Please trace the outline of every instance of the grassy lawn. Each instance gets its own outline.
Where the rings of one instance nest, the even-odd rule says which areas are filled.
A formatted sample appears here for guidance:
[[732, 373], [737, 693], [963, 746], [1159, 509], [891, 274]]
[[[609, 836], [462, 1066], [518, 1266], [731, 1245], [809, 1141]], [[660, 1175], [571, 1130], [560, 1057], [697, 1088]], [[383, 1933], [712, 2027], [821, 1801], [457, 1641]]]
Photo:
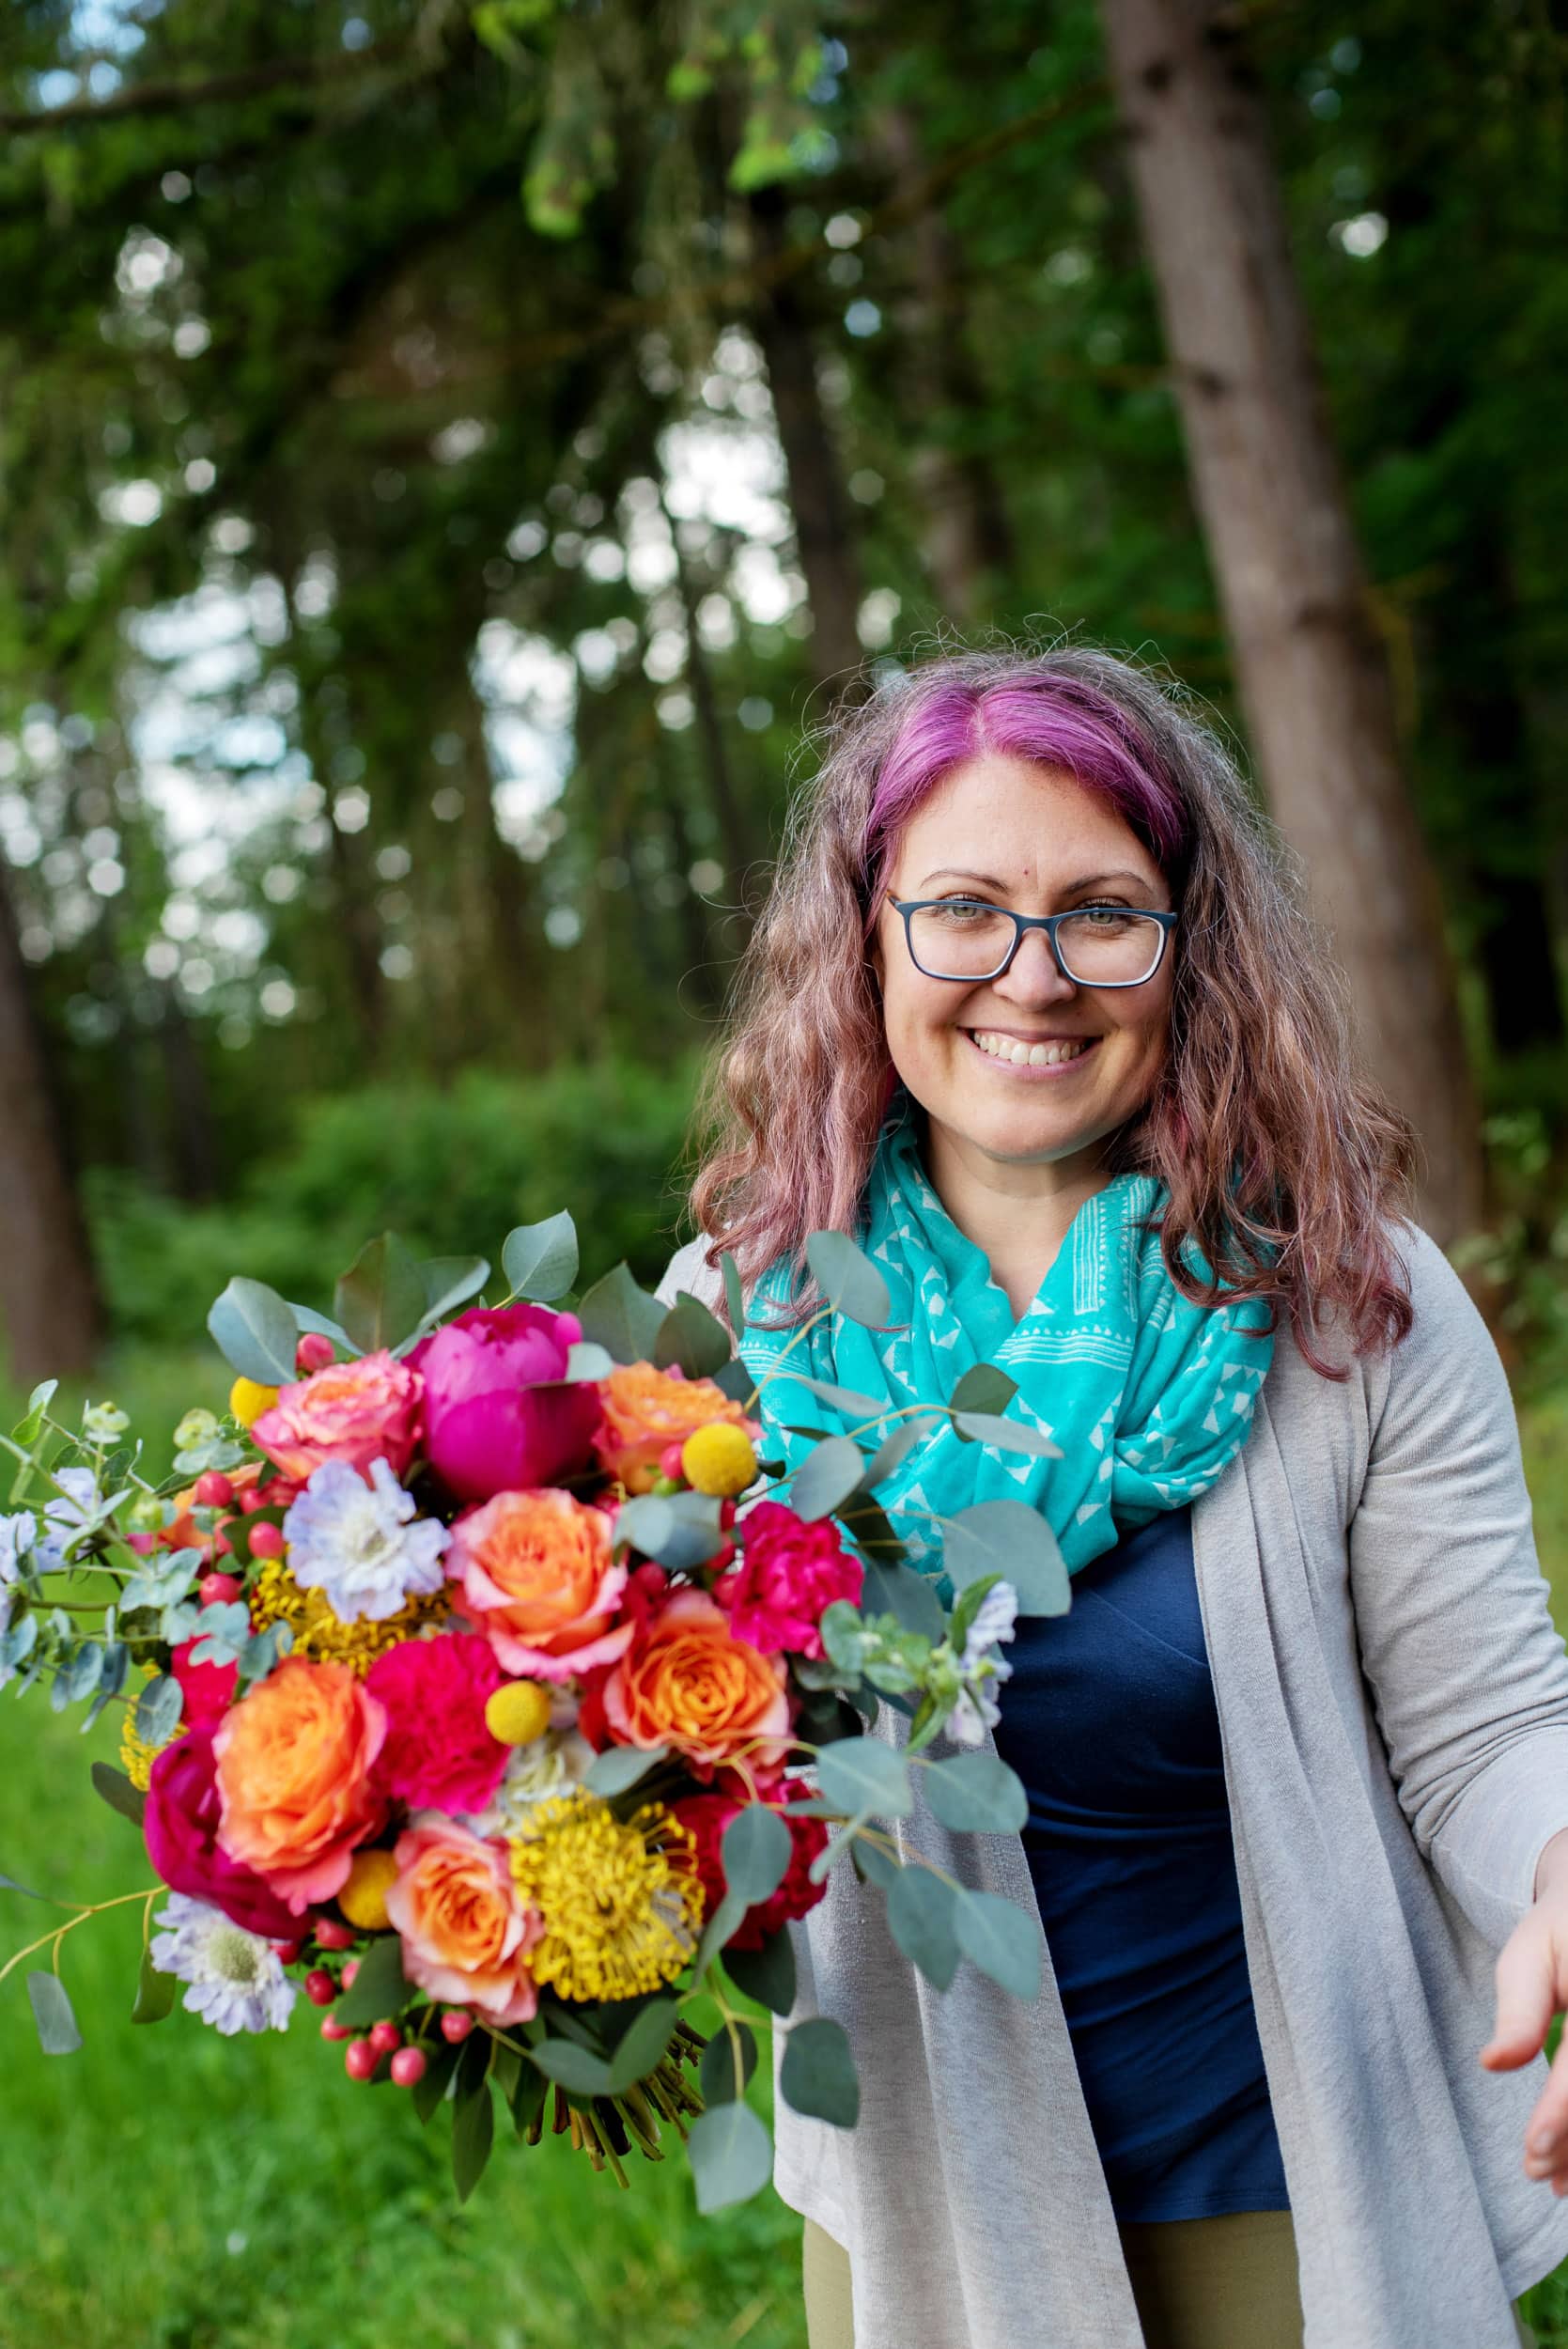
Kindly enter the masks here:
[[[0, 2099], [0, 2340], [10, 2349], [396, 2349], [413, 2338], [434, 2349], [804, 2349], [798, 2283], [799, 2221], [771, 2196], [711, 2220], [697, 2217], [684, 2162], [633, 2166], [629, 2195], [556, 2142], [529, 2153], [504, 2142], [470, 2204], [459, 2209], [449, 2187], [444, 2111], [422, 2133], [391, 2090], [354, 2090], [315, 2039], [317, 2017], [302, 2001], [290, 2033], [226, 2043], [180, 2012], [154, 2031], [129, 2024], [138, 1928], [135, 1910], [90, 1921], [67, 1940], [64, 1968], [87, 2044], [73, 2058], [44, 2058], [37, 2048], [19, 1972], [0, 1991], [5, 2063]], [[135, 1832], [95, 1798], [85, 1778], [91, 1756], [114, 1757], [116, 1731], [106, 1720], [86, 1739], [37, 1698], [0, 1701], [0, 1871], [71, 1899], [102, 1899], [147, 1881]], [[1568, 1625], [1568, 1397], [1527, 1410], [1523, 1427], [1543, 1558]], [[224, 1375], [208, 1356], [122, 1360], [114, 1391], [148, 1430], [194, 1402], [221, 1403]], [[1568, 2268], [1532, 2293], [1526, 2308], [1545, 2344], [1568, 2349]], [[11, 1893], [0, 1893], [0, 1958], [45, 1928], [51, 1913]]]

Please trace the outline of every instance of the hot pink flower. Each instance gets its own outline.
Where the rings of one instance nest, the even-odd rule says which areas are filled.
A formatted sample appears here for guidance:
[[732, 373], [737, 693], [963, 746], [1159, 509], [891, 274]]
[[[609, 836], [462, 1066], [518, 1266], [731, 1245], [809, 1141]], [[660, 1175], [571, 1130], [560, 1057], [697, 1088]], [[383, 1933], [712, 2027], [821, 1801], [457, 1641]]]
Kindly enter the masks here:
[[399, 1478], [411, 1459], [418, 1437], [422, 1382], [418, 1372], [385, 1349], [329, 1366], [309, 1377], [282, 1387], [275, 1404], [256, 1418], [250, 1432], [256, 1445], [290, 1478], [303, 1485], [326, 1459], [342, 1460], [365, 1473], [376, 1458], [383, 1456]]
[[158, 1875], [171, 1890], [214, 1905], [244, 1930], [273, 1938], [290, 1938], [300, 1932], [299, 1918], [256, 1873], [223, 1850], [216, 1840], [222, 1812], [211, 1735], [207, 1727], [194, 1727], [158, 1753], [151, 1766], [143, 1828], [149, 1858]]
[[503, 1671], [489, 1640], [471, 1633], [442, 1633], [433, 1638], [402, 1641], [377, 1659], [366, 1677], [366, 1687], [387, 1711], [387, 1736], [378, 1760], [378, 1776], [394, 1798], [414, 1808], [451, 1812], [480, 1812], [491, 1800], [505, 1766], [508, 1750], [491, 1735], [484, 1721], [487, 1699], [503, 1681]]
[[393, 1855], [400, 1874], [385, 1896], [389, 1918], [400, 1936], [405, 1973], [435, 1999], [475, 2008], [490, 2021], [503, 2027], [529, 2020], [536, 2011], [537, 1992], [526, 1958], [544, 1931], [539, 1912], [522, 1906], [511, 1878], [507, 1848], [501, 1841], [481, 1838], [450, 1820], [424, 1812], [399, 1837]]
[[[767, 1900], [750, 1906], [725, 1946], [745, 1951], [756, 1951], [779, 1925], [804, 1916], [827, 1892], [827, 1880], [813, 1884], [809, 1874], [812, 1862], [825, 1847], [830, 1834], [826, 1821], [797, 1815], [786, 1820], [792, 1842], [791, 1858], [783, 1879]], [[747, 1799], [717, 1791], [682, 1798], [671, 1806], [677, 1818], [691, 1830], [695, 1838], [694, 1863], [704, 1890], [706, 1912], [710, 1916], [727, 1888], [722, 1865], [722, 1845], [723, 1831]], [[780, 1790], [781, 1802], [810, 1792], [804, 1780], [784, 1780]]]
[[863, 1565], [843, 1547], [837, 1529], [830, 1520], [805, 1521], [785, 1505], [764, 1501], [755, 1504], [737, 1525], [742, 1543], [741, 1563], [714, 1586], [714, 1596], [728, 1610], [734, 1633], [766, 1654], [788, 1652], [817, 1659], [824, 1654], [818, 1624], [826, 1608], [837, 1599], [859, 1603], [863, 1584]]
[[426, 1381], [426, 1447], [433, 1468], [450, 1492], [467, 1501], [486, 1501], [499, 1492], [551, 1485], [587, 1464], [603, 1409], [593, 1381], [564, 1382], [569, 1347], [582, 1338], [582, 1325], [573, 1314], [525, 1302], [500, 1309], [472, 1308], [421, 1342], [408, 1358]]

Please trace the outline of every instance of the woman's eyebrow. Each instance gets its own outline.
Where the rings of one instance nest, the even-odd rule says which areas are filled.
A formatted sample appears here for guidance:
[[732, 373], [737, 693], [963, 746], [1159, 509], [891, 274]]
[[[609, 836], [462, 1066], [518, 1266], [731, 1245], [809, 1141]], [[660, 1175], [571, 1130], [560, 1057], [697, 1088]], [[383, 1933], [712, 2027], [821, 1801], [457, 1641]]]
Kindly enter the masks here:
[[[1128, 881], [1141, 888], [1149, 887], [1147, 877], [1126, 869], [1083, 877], [1064, 885], [1063, 894], [1075, 894], [1084, 889], [1115, 881]], [[924, 887], [942, 876], [977, 882], [1000, 891], [1005, 889], [1007, 884], [994, 877], [960, 868], [934, 868], [917, 886]]]

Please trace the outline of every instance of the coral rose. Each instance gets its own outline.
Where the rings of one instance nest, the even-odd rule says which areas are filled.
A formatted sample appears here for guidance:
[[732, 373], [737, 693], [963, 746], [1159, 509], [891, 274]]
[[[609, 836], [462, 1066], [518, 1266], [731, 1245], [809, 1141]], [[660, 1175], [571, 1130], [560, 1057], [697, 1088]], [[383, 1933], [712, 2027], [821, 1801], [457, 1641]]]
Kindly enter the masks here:
[[255, 1421], [249, 1432], [256, 1445], [287, 1477], [303, 1484], [325, 1460], [341, 1460], [365, 1473], [376, 1457], [386, 1458], [395, 1475], [401, 1477], [412, 1456], [418, 1436], [423, 1385], [419, 1373], [383, 1349], [356, 1360], [330, 1365], [309, 1377], [282, 1387], [276, 1403]]
[[289, 1938], [297, 1930], [297, 1921], [275, 1891], [249, 1868], [226, 1855], [218, 1843], [221, 1811], [211, 1735], [200, 1725], [180, 1735], [160, 1752], [150, 1766], [143, 1825], [148, 1855], [158, 1875], [171, 1890], [214, 1906], [243, 1930], [274, 1938]]
[[470, 1309], [419, 1343], [408, 1360], [425, 1380], [425, 1446], [433, 1470], [449, 1491], [466, 1501], [485, 1501], [503, 1490], [549, 1486], [590, 1463], [592, 1439], [602, 1414], [598, 1390], [594, 1381], [565, 1382], [569, 1348], [582, 1337], [577, 1316], [529, 1301], [508, 1307]]
[[838, 1530], [830, 1520], [805, 1521], [790, 1507], [767, 1501], [756, 1503], [740, 1522], [742, 1563], [715, 1585], [715, 1596], [730, 1614], [734, 1633], [768, 1654], [788, 1651], [815, 1659], [824, 1656], [819, 1621], [828, 1605], [843, 1599], [858, 1605], [862, 1594], [864, 1565], [845, 1548]]
[[507, 1672], [560, 1682], [622, 1655], [633, 1626], [614, 1621], [628, 1577], [627, 1567], [613, 1563], [611, 1522], [603, 1511], [556, 1488], [504, 1492], [457, 1520], [446, 1555], [447, 1574], [461, 1587], [463, 1610], [489, 1637]]
[[225, 1851], [261, 1875], [296, 1914], [334, 1896], [347, 1877], [355, 1846], [381, 1828], [388, 1806], [372, 1772], [386, 1733], [386, 1712], [349, 1666], [288, 1657], [226, 1713], [213, 1738], [222, 1816], [218, 1841]]
[[780, 1758], [789, 1739], [790, 1715], [784, 1662], [733, 1638], [727, 1616], [705, 1592], [680, 1588], [667, 1600], [604, 1681], [600, 1699], [609, 1732], [615, 1742], [644, 1747], [668, 1746], [679, 1751], [704, 1776], [744, 1746], [765, 1768]]
[[617, 1366], [598, 1385], [603, 1405], [603, 1424], [595, 1439], [595, 1448], [604, 1470], [620, 1481], [629, 1495], [648, 1492], [660, 1473], [660, 1456], [670, 1443], [683, 1443], [697, 1428], [719, 1421], [733, 1424], [753, 1440], [761, 1434], [759, 1423], [748, 1420], [742, 1408], [709, 1378], [687, 1379], [677, 1369], [660, 1370], [644, 1361]]
[[394, 1847], [398, 1877], [386, 1892], [387, 1913], [400, 1937], [406, 1976], [437, 1999], [475, 2008], [490, 2021], [504, 2027], [529, 2020], [536, 2010], [537, 1991], [525, 1962], [544, 1929], [538, 1910], [522, 1906], [513, 1883], [506, 1844], [478, 1836], [439, 1814], [418, 1813]]

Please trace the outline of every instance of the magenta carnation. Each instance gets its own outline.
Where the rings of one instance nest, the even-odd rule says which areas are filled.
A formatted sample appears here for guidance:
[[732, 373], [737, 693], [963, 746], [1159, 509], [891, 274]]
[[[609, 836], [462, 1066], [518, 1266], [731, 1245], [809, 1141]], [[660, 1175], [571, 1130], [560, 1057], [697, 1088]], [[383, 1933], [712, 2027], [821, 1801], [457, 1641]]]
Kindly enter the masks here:
[[485, 1719], [486, 1703], [505, 1676], [489, 1640], [472, 1633], [444, 1633], [432, 1639], [403, 1641], [379, 1657], [366, 1677], [366, 1687], [387, 1712], [387, 1733], [377, 1765], [377, 1776], [390, 1796], [416, 1810], [432, 1809], [450, 1813], [482, 1812], [489, 1803], [502, 1778], [509, 1750], [491, 1735]]
[[200, 1726], [178, 1737], [158, 1754], [151, 1766], [143, 1823], [147, 1852], [158, 1876], [173, 1890], [210, 1904], [243, 1929], [271, 1938], [292, 1939], [301, 1932], [299, 1918], [251, 1868], [226, 1856], [216, 1841], [222, 1812], [210, 1728]]
[[569, 1313], [525, 1301], [506, 1308], [472, 1308], [421, 1342], [407, 1359], [424, 1379], [426, 1450], [435, 1472], [453, 1494], [482, 1502], [502, 1491], [550, 1486], [587, 1465], [603, 1410], [598, 1389], [590, 1379], [564, 1383], [569, 1348], [582, 1337], [581, 1322]]
[[784, 1504], [763, 1501], [755, 1504], [734, 1529], [742, 1546], [740, 1564], [715, 1584], [713, 1595], [730, 1612], [733, 1634], [766, 1654], [788, 1652], [815, 1659], [824, 1655], [819, 1626], [823, 1610], [835, 1600], [860, 1601], [863, 1580], [863, 1564], [844, 1548], [836, 1529], [829, 1520], [807, 1522]]

